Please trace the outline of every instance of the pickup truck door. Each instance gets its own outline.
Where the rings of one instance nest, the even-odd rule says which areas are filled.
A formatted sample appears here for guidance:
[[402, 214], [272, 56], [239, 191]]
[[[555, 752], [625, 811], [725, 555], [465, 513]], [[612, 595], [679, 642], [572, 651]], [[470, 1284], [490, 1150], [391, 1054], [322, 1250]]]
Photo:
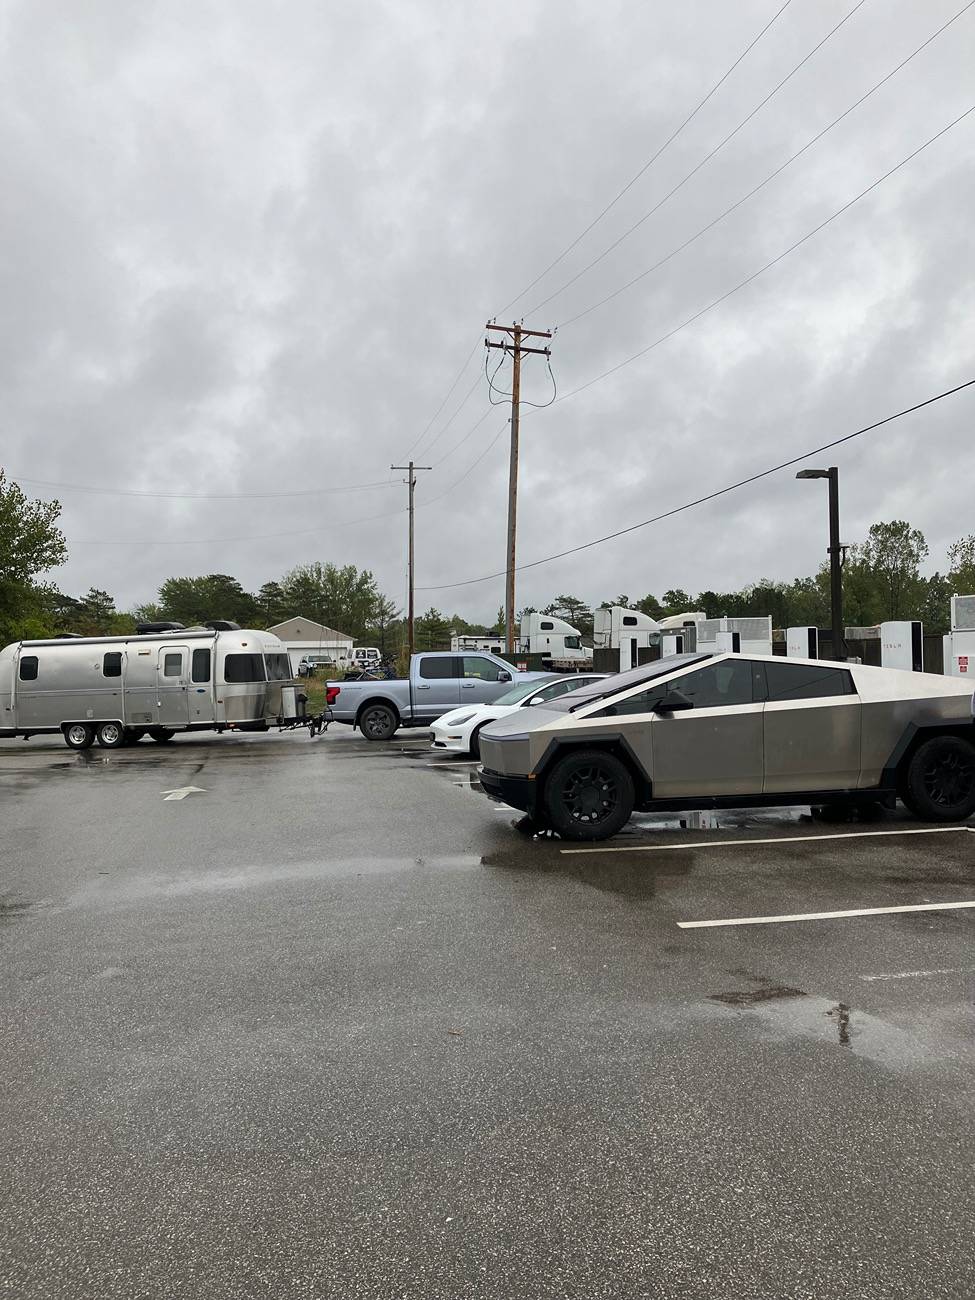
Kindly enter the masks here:
[[494, 660], [480, 655], [464, 655], [462, 659], [460, 683], [460, 705], [491, 703], [508, 690], [512, 679], [511, 670]]
[[461, 701], [459, 676], [461, 664], [460, 656], [438, 655], [420, 655], [416, 664], [416, 670], [412, 683], [414, 716], [418, 718], [434, 718], [458, 706]]

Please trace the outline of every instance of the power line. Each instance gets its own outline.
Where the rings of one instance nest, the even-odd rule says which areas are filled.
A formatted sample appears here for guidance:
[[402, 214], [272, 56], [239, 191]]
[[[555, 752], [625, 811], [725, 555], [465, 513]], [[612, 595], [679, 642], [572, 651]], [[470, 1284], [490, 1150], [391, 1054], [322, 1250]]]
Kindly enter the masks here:
[[562, 402], [595, 385], [658, 347], [772, 268], [830, 224], [972, 113], [975, 109], [975, 103], [942, 128], [906, 157], [778, 255], [734, 286], [641, 350], [579, 386], [563, 394], [557, 401]]
[[84, 493], [145, 498], [180, 500], [233, 500], [307, 497], [370, 490], [398, 485], [398, 481], [382, 480], [368, 483], [310, 489], [262, 492], [209, 493], [139, 490], [85, 485], [23, 477], [12, 471], [8, 471], [11, 478], [21, 483]]
[[798, 72], [864, 4], [867, 0], [858, 0], [854, 6], [804, 57], [731, 132], [726, 135], [712, 150], [665, 195], [601, 253], [546, 298], [532, 307], [529, 314], [534, 314], [558, 296], [604, 259], [662, 207], [728, 143]]
[[481, 345], [481, 339], [479, 335], [437, 409], [423, 430], [410, 449], [411, 452], [415, 450], [423, 440], [440, 415], [467, 369], [471, 361], [478, 352]]
[[544, 270], [512, 299], [498, 314], [504, 316], [523, 297], [566, 257], [582, 240], [611, 210], [685, 129], [777, 20], [792, 1], [786, 0], [779, 9], [691, 112], [651, 157], [631, 178], [609, 203]]
[[[784, 469], [831, 449], [931, 405], [975, 385], [973, 378], [844, 436], [803, 452], [787, 460], [696, 499], [635, 524], [549, 556], [518, 566], [519, 571], [537, 567], [581, 552], [667, 519], [758, 481]], [[447, 589], [476, 584], [505, 576], [503, 570], [460, 582], [417, 587], [417, 590], [430, 591]]]
[[611, 301], [667, 263], [718, 224], [759, 192], [889, 81], [959, 18], [975, 5], [975, 0], [970, 0], [960, 10], [842, 113], [810, 139], [795, 153], [767, 176], [756, 186], [693, 235], [645, 270], [632, 278], [608, 295], [560, 324], [557, 328], [566, 328]]

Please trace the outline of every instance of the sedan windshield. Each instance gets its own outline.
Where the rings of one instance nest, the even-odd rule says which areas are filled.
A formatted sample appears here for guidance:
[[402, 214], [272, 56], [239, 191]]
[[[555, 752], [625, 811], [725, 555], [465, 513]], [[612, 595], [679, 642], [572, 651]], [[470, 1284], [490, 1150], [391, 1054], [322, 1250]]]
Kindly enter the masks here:
[[593, 682], [547, 702], [544, 708], [554, 711], [572, 712], [583, 706], [619, 693], [630, 688], [649, 682], [695, 663], [702, 662], [711, 657], [708, 653], [685, 653], [668, 656], [649, 664]]
[[527, 683], [521, 683], [513, 687], [493, 702], [498, 705], [510, 705], [517, 704], [543, 686], [546, 682], [558, 680], [559, 674], [552, 674], [546, 677], [535, 677]]

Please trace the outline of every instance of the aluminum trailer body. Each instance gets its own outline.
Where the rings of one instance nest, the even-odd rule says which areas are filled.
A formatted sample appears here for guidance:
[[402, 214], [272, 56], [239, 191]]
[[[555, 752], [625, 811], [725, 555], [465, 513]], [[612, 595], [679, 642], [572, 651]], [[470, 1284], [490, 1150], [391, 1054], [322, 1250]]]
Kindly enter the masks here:
[[290, 661], [284, 644], [271, 633], [246, 629], [224, 630], [192, 629], [121, 636], [22, 641], [0, 650], [0, 737], [63, 733], [72, 748], [86, 748], [95, 738], [109, 748], [150, 732], [157, 740], [170, 739], [177, 731], [238, 729], [263, 730], [278, 721], [294, 718], [296, 707]]

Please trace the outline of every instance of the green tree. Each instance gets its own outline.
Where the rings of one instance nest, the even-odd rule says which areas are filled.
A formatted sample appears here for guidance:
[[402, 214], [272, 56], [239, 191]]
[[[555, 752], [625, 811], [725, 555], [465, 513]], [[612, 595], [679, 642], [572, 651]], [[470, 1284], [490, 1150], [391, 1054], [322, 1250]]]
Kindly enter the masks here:
[[273, 626], [289, 617], [284, 590], [279, 582], [271, 580], [263, 584], [257, 593], [255, 599], [259, 620], [264, 628]]
[[922, 579], [922, 600], [916, 611], [916, 617], [922, 621], [926, 633], [942, 635], [950, 630], [950, 596], [955, 593], [951, 580], [940, 573], [936, 572], [926, 580]]
[[663, 597], [664, 609], [664, 614], [668, 616], [691, 611], [693, 603], [692, 598], [689, 594], [681, 589], [672, 589], [665, 592]]
[[975, 534], [971, 534], [953, 543], [948, 549], [949, 571], [947, 577], [953, 595], [966, 595], [975, 594]]
[[67, 557], [66, 540], [57, 525], [61, 507], [56, 500], [45, 502], [29, 499], [16, 483], [8, 481], [0, 468], [0, 646], [18, 638], [27, 623], [32, 623], [31, 634], [44, 616], [43, 598], [34, 580], [46, 571], [63, 563]]
[[167, 579], [159, 589], [158, 601], [166, 618], [189, 625], [199, 624], [209, 620], [224, 619], [236, 622], [242, 626], [252, 626], [257, 620], [258, 610], [253, 597], [246, 592], [236, 578], [222, 574], [211, 574], [206, 576]]
[[652, 594], [648, 594], [634, 604], [633, 608], [655, 619], [659, 619], [665, 616], [664, 608], [660, 601]]
[[565, 620], [578, 628], [583, 637], [592, 636], [593, 628], [593, 617], [588, 605], [577, 597], [562, 594], [558, 596], [553, 602], [542, 610], [543, 614], [551, 615]]
[[401, 611], [391, 599], [377, 593], [365, 639], [377, 645], [383, 657], [394, 647], [393, 632], [400, 618]]
[[353, 565], [339, 566], [329, 563], [314, 562], [296, 567], [287, 574], [282, 583], [285, 599], [286, 617], [301, 617], [310, 618], [361, 641], [374, 621], [376, 602], [381, 598], [373, 574], [367, 570], [359, 570]]
[[859, 550], [859, 558], [868, 565], [874, 576], [887, 619], [907, 618], [917, 607], [921, 593], [920, 565], [928, 555], [928, 547], [922, 532], [911, 527], [906, 521], [896, 520], [871, 525], [867, 540]]
[[449, 622], [439, 611], [431, 607], [426, 613], [415, 619], [415, 640], [417, 650], [433, 651], [450, 649], [450, 639], [451, 631]]

